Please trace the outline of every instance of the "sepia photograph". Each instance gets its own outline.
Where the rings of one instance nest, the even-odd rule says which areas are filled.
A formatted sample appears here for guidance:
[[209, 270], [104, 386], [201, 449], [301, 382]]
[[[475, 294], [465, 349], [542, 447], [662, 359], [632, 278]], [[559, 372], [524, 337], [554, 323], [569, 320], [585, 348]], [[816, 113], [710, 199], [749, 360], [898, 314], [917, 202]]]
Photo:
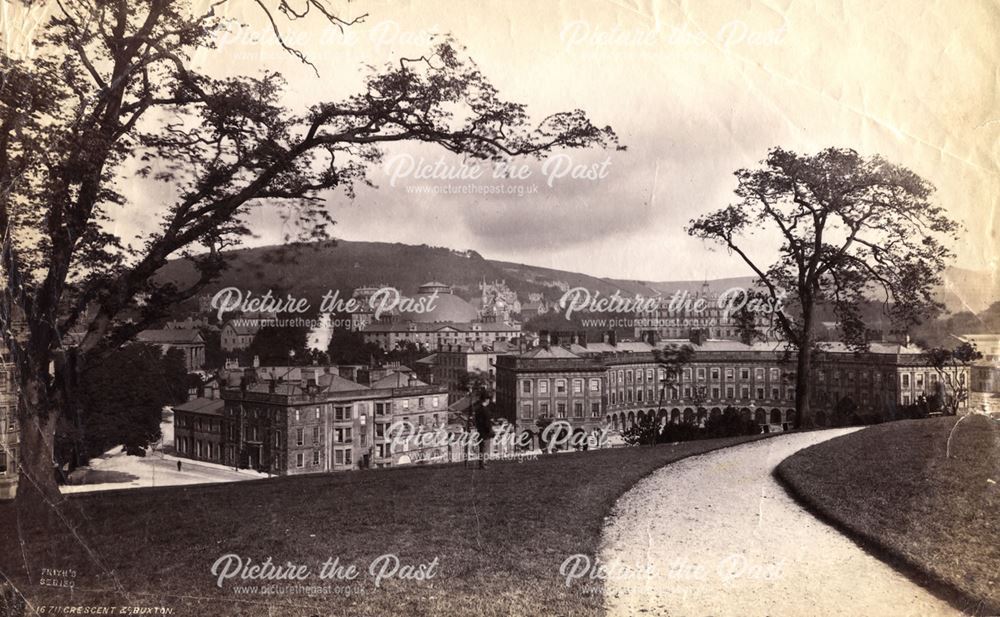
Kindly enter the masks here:
[[0, 0], [0, 616], [381, 617], [385, 616], [1000, 617], [1000, 5], [994, 0]]

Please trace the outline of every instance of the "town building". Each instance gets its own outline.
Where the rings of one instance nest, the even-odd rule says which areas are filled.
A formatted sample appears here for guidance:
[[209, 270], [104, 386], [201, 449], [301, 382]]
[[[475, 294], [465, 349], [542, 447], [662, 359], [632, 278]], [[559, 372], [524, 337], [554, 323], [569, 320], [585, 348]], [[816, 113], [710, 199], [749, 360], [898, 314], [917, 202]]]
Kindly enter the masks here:
[[[450, 426], [446, 388], [421, 382], [410, 372], [392, 372], [376, 377], [367, 386], [341, 376], [341, 366], [318, 367], [257, 367], [228, 372], [221, 394], [221, 405], [201, 398], [175, 407], [177, 454], [181, 456], [280, 475], [340, 471], [462, 459], [463, 449], [449, 445], [405, 440], [407, 436], [420, 432], [461, 430]], [[391, 426], [409, 427], [392, 449]]]
[[432, 355], [431, 370], [431, 383], [447, 386], [452, 394], [452, 400], [466, 393], [470, 378], [477, 376], [486, 384], [495, 382], [495, 362], [498, 356], [517, 351], [517, 346], [506, 342], [498, 342], [491, 345], [443, 345]]
[[529, 293], [527, 302], [521, 303], [520, 312], [522, 318], [526, 320], [536, 316], [546, 314], [552, 307], [548, 301], [544, 297], [543, 293], [534, 292]]
[[990, 412], [1000, 412], [1000, 334], [992, 333], [968, 334], [954, 337], [963, 342], [972, 343], [983, 356], [980, 360], [976, 361], [971, 368], [970, 405], [975, 409]]
[[481, 294], [479, 300], [479, 320], [486, 322], [508, 322], [512, 320], [514, 315], [519, 314], [522, 309], [521, 304], [516, 293], [507, 286], [505, 280], [488, 282], [484, 278], [478, 285]]
[[136, 337], [136, 341], [158, 346], [164, 354], [173, 348], [183, 351], [185, 364], [188, 372], [193, 372], [201, 369], [205, 363], [205, 342], [199, 330], [192, 328], [166, 328], [162, 329], [150, 329], [140, 332]]
[[387, 324], [371, 324], [362, 331], [365, 342], [376, 344], [386, 350], [392, 350], [409, 341], [428, 351], [434, 350], [442, 346], [491, 346], [512, 341], [521, 335], [522, 327], [519, 323], [449, 322], [406, 322]]
[[608, 421], [605, 380], [607, 369], [600, 358], [578, 355], [560, 346], [551, 346], [547, 343], [520, 354], [499, 356], [497, 360], [496, 402], [499, 415], [514, 425], [519, 437], [519, 442], [530, 449], [543, 446], [542, 436], [547, 420], [562, 420], [570, 423], [574, 433], [591, 433], [606, 426]]
[[248, 320], [241, 318], [234, 318], [227, 321], [223, 326], [220, 333], [220, 346], [223, 351], [229, 353], [248, 349], [253, 340], [260, 328], [256, 321]]
[[[744, 337], [740, 330], [738, 311], [733, 310], [740, 302], [733, 296], [723, 296], [711, 290], [709, 285], [706, 281], [697, 291], [691, 291], [682, 289], [669, 296], [661, 297], [655, 310], [636, 313], [635, 337], [641, 339], [648, 338], [648, 333], [655, 333], [656, 339], [688, 339], [696, 332], [702, 332], [710, 339], [740, 340]], [[761, 312], [753, 314], [754, 326], [762, 333], [767, 332], [769, 319], [767, 314]]]
[[361, 330], [365, 341], [376, 344], [386, 350], [391, 350], [407, 342], [415, 344], [429, 351], [436, 349], [441, 345], [487, 345], [511, 340], [521, 333], [521, 325], [515, 322], [495, 321], [486, 322], [481, 320], [478, 310], [468, 302], [453, 294], [450, 286], [433, 280], [420, 286], [417, 295], [409, 299], [406, 310], [401, 310], [390, 317], [368, 325]]
[[[702, 424], [710, 417], [732, 407], [762, 426], [786, 428], [794, 422], [796, 353], [784, 343], [762, 342], [747, 344], [736, 341], [706, 339], [697, 331], [692, 339], [631, 343], [602, 342], [588, 344], [582, 333], [560, 342], [543, 333], [541, 346], [524, 353], [497, 357], [497, 409], [529, 440], [537, 441], [539, 428], [548, 420], [566, 420], [575, 432], [589, 432], [604, 425], [622, 431], [648, 415], [665, 422]], [[931, 366], [920, 348], [899, 344], [873, 343], [867, 353], [856, 353], [839, 343], [825, 343], [815, 357], [810, 407], [812, 417], [804, 419], [807, 425], [827, 426], [837, 414], [877, 415], [889, 419], [898, 417], [902, 408], [941, 391], [938, 380], [968, 380], [968, 370], [957, 369], [940, 373]], [[692, 347], [692, 359], [682, 364], [663, 363], [663, 358], [685, 345]]]
[[207, 462], [223, 464], [223, 430], [222, 430], [224, 402], [220, 398], [200, 397], [188, 401], [173, 408], [174, 420], [174, 447], [177, 455], [184, 457]]

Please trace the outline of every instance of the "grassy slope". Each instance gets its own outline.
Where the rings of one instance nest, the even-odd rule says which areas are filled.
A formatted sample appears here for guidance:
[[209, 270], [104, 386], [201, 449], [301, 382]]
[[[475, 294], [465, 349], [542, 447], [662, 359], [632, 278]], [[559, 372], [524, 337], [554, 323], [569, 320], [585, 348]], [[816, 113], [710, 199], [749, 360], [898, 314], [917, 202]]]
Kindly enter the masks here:
[[952, 440], [952, 458], [945, 458], [946, 440], [956, 418], [938, 418], [884, 424], [813, 446], [786, 459], [778, 466], [777, 475], [793, 493], [829, 521], [972, 614], [1000, 614], [1000, 484], [1000, 453], [1000, 423], [978, 415], [962, 421]]
[[[684, 457], [755, 438], [736, 438], [667, 445], [554, 455], [533, 461], [498, 463], [483, 471], [457, 466], [394, 469], [190, 487], [125, 491], [76, 497], [69, 503], [87, 518], [79, 533], [138, 604], [173, 607], [178, 615], [314, 615], [466, 614], [489, 615], [595, 615], [603, 612], [600, 592], [565, 587], [557, 569], [567, 556], [577, 553], [595, 554], [604, 517], [615, 500], [635, 482], [658, 467]], [[243, 596], [215, 589], [209, 566], [228, 551], [251, 558], [310, 564], [313, 570], [330, 556], [365, 569], [373, 557], [395, 552], [405, 564], [439, 559], [439, 573], [431, 582], [391, 582], [376, 592], [368, 579], [364, 595], [319, 598]], [[122, 602], [112, 592], [81, 592], [111, 588], [113, 583], [68, 531], [53, 532], [53, 521], [22, 521], [22, 534], [34, 584], [41, 568], [74, 569], [79, 572], [72, 602]], [[71, 599], [68, 593], [25, 584], [24, 566], [15, 531], [13, 506], [0, 505], [0, 519], [7, 522], [0, 537], [0, 566], [34, 602], [63, 604]], [[281, 607], [269, 614], [266, 603]]]

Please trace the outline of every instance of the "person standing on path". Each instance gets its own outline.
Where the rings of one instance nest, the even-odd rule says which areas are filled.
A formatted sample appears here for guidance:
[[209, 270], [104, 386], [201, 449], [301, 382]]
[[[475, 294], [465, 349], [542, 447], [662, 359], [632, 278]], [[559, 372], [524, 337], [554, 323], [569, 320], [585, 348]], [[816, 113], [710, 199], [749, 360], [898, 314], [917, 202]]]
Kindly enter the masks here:
[[182, 461], [178, 460], [177, 461], [177, 471], [180, 472], [181, 472], [182, 468]]
[[475, 425], [479, 438], [479, 462], [478, 467], [481, 469], [485, 468], [487, 455], [491, 441], [494, 436], [492, 421], [491, 397], [488, 391], [484, 389], [479, 393], [479, 400], [476, 405], [474, 416]]

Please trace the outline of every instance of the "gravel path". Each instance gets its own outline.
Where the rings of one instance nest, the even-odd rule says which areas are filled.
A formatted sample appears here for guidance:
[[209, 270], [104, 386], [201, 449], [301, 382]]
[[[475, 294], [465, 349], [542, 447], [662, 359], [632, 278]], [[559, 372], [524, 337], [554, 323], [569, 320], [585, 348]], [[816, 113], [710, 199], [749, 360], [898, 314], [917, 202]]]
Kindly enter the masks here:
[[660, 469], [628, 491], [617, 503], [603, 533], [600, 561], [605, 565], [605, 600], [609, 615], [669, 615], [686, 616], [751, 615], [788, 616], [910, 616], [961, 614], [799, 507], [771, 475], [778, 463], [798, 450], [854, 430], [842, 429], [780, 436], [680, 461]]

